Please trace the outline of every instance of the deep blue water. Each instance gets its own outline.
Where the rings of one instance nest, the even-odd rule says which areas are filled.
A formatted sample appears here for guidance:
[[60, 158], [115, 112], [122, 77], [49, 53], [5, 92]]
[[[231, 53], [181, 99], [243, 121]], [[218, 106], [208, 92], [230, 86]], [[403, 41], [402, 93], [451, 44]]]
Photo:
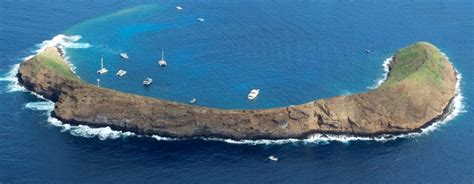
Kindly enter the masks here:
[[[185, 2], [167, 1], [151, 2], [91, 1], [68, 3], [60, 1], [37, 2], [17, 1], [1, 1], [0, 6], [0, 90], [0, 183], [76, 183], [129, 182], [173, 183], [178, 182], [221, 183], [269, 183], [388, 182], [473, 183], [474, 177], [473, 120], [472, 106], [474, 95], [473, 77], [474, 61], [474, 2], [469, 0], [432, 2], [428, 1], [291, 1], [279, 0], [275, 1], [207, 1]], [[428, 41], [434, 43], [448, 56], [462, 76], [463, 113], [428, 135], [383, 142], [365, 141], [311, 143], [301, 142], [278, 145], [261, 145], [231, 144], [220, 141], [191, 140], [179, 141], [158, 141], [152, 138], [124, 137], [102, 140], [96, 136], [75, 136], [75, 131], [65, 131], [51, 124], [45, 111], [32, 110], [31, 106], [38, 108], [40, 99], [26, 92], [9, 92], [11, 86], [4, 76], [23, 58], [34, 53], [43, 40], [49, 40], [59, 34], [83, 36], [77, 43], [90, 44], [89, 48], [68, 48], [67, 53], [81, 78], [93, 84], [97, 78], [101, 78], [101, 86], [127, 92], [183, 102], [197, 97], [198, 105], [225, 108], [268, 108], [302, 103], [314, 99], [365, 91], [383, 75], [382, 62], [398, 49], [417, 41]], [[261, 88], [261, 96], [250, 104], [244, 99], [251, 88]], [[104, 57], [109, 73], [103, 76], [95, 74], [99, 66], [99, 57]], [[169, 67], [159, 68], [156, 63], [160, 56], [160, 49], [164, 49]], [[155, 82], [148, 88], [143, 88], [140, 82], [146, 77], [153, 77]], [[117, 54], [122, 50], [128, 52], [131, 60], [121, 61]], [[118, 69], [125, 69], [129, 72], [123, 79], [113, 76]], [[278, 156], [281, 161], [269, 162], [266, 157], [272, 154]], [[185, 10], [178, 13], [174, 7], [179, 3]], [[205, 22], [195, 21], [199, 17], [205, 18]], [[363, 53], [366, 48], [373, 51], [369, 54]]]

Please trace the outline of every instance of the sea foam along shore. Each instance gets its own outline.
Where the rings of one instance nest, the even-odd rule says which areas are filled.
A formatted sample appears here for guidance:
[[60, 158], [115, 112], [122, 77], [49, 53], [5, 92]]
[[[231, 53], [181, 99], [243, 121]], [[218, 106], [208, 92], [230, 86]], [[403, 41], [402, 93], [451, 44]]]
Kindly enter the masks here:
[[44, 111], [48, 118], [47, 120], [49, 124], [61, 128], [61, 132], [68, 132], [75, 136], [79, 136], [89, 138], [97, 137], [99, 140], [113, 139], [130, 136], [135, 135], [134, 133], [128, 132], [117, 131], [113, 130], [109, 127], [93, 128], [85, 125], [81, 125], [75, 126], [68, 124], [62, 122], [55, 118], [50, 116], [52, 111], [54, 110], [54, 103], [48, 100], [36, 102], [30, 102], [25, 104], [25, 108], [32, 109], [30, 110]]
[[66, 61], [68, 61], [68, 65], [70, 66], [72, 72], [75, 73], [75, 71], [76, 67], [70, 62], [69, 61], [66, 53], [66, 49], [84, 49], [92, 47], [92, 45], [88, 43], [76, 42], [81, 39], [81, 35], [66, 35], [60, 34], [55, 36], [50, 40], [46, 40], [41, 43], [36, 45], [37, 49], [32, 53], [35, 53], [31, 55], [26, 57], [21, 61], [23, 61], [27, 60], [33, 57], [37, 54], [43, 52], [46, 48], [51, 47], [55, 47], [59, 48], [62, 54]]
[[[67, 131], [73, 135], [91, 138], [97, 136], [100, 140], [120, 138], [119, 137], [134, 135], [130, 132], [113, 131], [110, 127], [98, 128], [91, 128], [85, 125], [73, 126], [61, 122], [55, 118], [51, 117], [51, 113], [54, 109], [54, 103], [46, 99], [42, 96], [33, 92], [26, 90], [23, 86], [19, 85], [18, 79], [16, 76], [18, 72], [20, 64], [14, 64], [7, 74], [0, 78], [0, 81], [5, 81], [9, 82], [6, 91], [9, 92], [28, 92], [37, 97], [39, 101], [26, 103], [24, 108], [40, 111], [44, 111], [48, 117], [47, 122], [54, 126], [61, 127], [62, 131]], [[41, 43], [36, 45], [36, 48], [33, 52], [33, 54], [23, 58], [21, 61], [27, 60], [42, 52], [49, 47], [59, 47], [66, 61], [69, 61], [66, 54], [66, 49], [84, 49], [92, 47], [92, 45], [88, 43], [84, 43], [76, 42], [81, 39], [81, 35], [70, 35], [70, 36], [59, 34], [54, 37], [50, 40], [46, 40]], [[70, 62], [68, 64], [74, 73], [75, 67]]]
[[[86, 43], [76, 42], [81, 39], [81, 35], [72, 35], [68, 36], [66, 35], [60, 34], [55, 36], [51, 40], [46, 40], [36, 45], [35, 49], [32, 52], [32, 54], [21, 59], [21, 61], [27, 60], [33, 57], [37, 54], [43, 52], [46, 48], [51, 47], [59, 47], [66, 61], [69, 61], [66, 53], [66, 49], [84, 49], [92, 47], [92, 44]], [[5, 81], [9, 82], [7, 88], [7, 92], [26, 91], [26, 89], [18, 83], [18, 78], [15, 76], [18, 72], [20, 64], [14, 64], [9, 71], [9, 72], [2, 77], [0, 77], [0, 81]], [[68, 62], [68, 64], [73, 72], [75, 72], [75, 66]]]
[[390, 58], [385, 59], [382, 65], [384, 73], [383, 73], [382, 77], [381, 77], [376, 80], [374, 85], [368, 87], [368, 89], [374, 89], [379, 87], [380, 86], [387, 80], [388, 74], [390, 70], [390, 63], [392, 62], [393, 58], [393, 56], [389, 57]]
[[[219, 141], [234, 144], [249, 144], [247, 145], [276, 144], [301, 143], [305, 144], [309, 143], [326, 144], [333, 141], [338, 142], [348, 143], [352, 141], [378, 141], [383, 142], [393, 140], [400, 138], [412, 138], [431, 133], [443, 125], [457, 116], [464, 111], [463, 98], [460, 85], [462, 77], [457, 71], [456, 95], [453, 100], [448, 114], [442, 120], [435, 122], [429, 126], [422, 128], [420, 132], [407, 133], [407, 134], [392, 135], [388, 134], [375, 137], [365, 137], [342, 135], [318, 134], [314, 134], [305, 139], [287, 139], [269, 140], [265, 139], [257, 140], [238, 140], [215, 138], [207, 138], [199, 137], [191, 139], [200, 139], [206, 141]], [[156, 135], [150, 136], [145, 136], [137, 135], [131, 132], [125, 132], [113, 130], [109, 127], [93, 128], [86, 125], [79, 125], [77, 126], [64, 123], [53, 117], [51, 117], [51, 113], [54, 109], [54, 103], [33, 92], [29, 92], [43, 101], [26, 103], [24, 107], [33, 110], [45, 111], [48, 117], [48, 121], [52, 126], [60, 127], [62, 132], [68, 132], [72, 135], [90, 138], [96, 137], [101, 140], [122, 138], [131, 136], [142, 137], [150, 137], [160, 141], [169, 141], [190, 140], [188, 139], [183, 139], [164, 137]], [[46, 48], [52, 46], [58, 46], [63, 49], [63, 53], [65, 58], [67, 57], [64, 48], [88, 48], [92, 45], [85, 43], [73, 43], [80, 39], [80, 36], [72, 36], [58, 35], [51, 40], [47, 40], [38, 45], [39, 47], [34, 54], [23, 59], [24, 60], [29, 59]], [[15, 64], [5, 77], [0, 78], [0, 80], [9, 81], [8, 92], [21, 91], [26, 91], [26, 89], [19, 85], [16, 75], [18, 71], [19, 64]], [[392, 57], [385, 59], [383, 64], [384, 72], [383, 77], [377, 81], [373, 87], [375, 88], [381, 85], [386, 79], [389, 71], [389, 67]], [[449, 60], [444, 53], [442, 54]]]

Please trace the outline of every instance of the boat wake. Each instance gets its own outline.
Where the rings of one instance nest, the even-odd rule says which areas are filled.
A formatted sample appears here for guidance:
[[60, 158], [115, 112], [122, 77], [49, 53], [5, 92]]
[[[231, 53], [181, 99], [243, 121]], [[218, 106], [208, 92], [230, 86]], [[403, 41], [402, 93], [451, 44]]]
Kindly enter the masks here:
[[[27, 90], [18, 84], [18, 80], [16, 76], [18, 72], [19, 64], [15, 64], [5, 76], [0, 78], [0, 81], [10, 81], [8, 88], [9, 93], [18, 91], [29, 92], [43, 101], [36, 102], [32, 102], [25, 104], [25, 108], [37, 111], [45, 111], [48, 118], [47, 120], [49, 124], [60, 128], [62, 132], [67, 132], [75, 136], [90, 138], [97, 138], [101, 140], [123, 138], [132, 136], [137, 137], [146, 137], [155, 139], [159, 141], [178, 141], [194, 139], [198, 139], [206, 141], [215, 141], [224, 142], [232, 144], [261, 145], [301, 144], [327, 144], [331, 142], [337, 142], [348, 143], [352, 141], [371, 141], [384, 142], [404, 138], [413, 138], [428, 134], [438, 129], [465, 111], [463, 103], [463, 97], [461, 91], [461, 83], [462, 75], [457, 71], [456, 94], [452, 101], [449, 112], [442, 120], [435, 122], [429, 126], [421, 129], [421, 131], [404, 134], [393, 135], [387, 134], [374, 137], [366, 137], [342, 135], [319, 134], [319, 133], [314, 134], [305, 139], [285, 139], [269, 140], [265, 139], [255, 140], [239, 140], [216, 138], [206, 138], [202, 137], [192, 138], [176, 138], [164, 137], [156, 135], [148, 136], [138, 135], [131, 132], [113, 130], [109, 127], [93, 128], [86, 125], [71, 125], [63, 122], [51, 116], [51, 113], [54, 109], [54, 103], [33, 92]], [[50, 40], [42, 42], [39, 49], [34, 53], [36, 54], [42, 51], [47, 47], [56, 46], [64, 48], [87, 48], [91, 45], [83, 43], [73, 43], [80, 39], [80, 36], [69, 36], [59, 35]], [[385, 59], [383, 66], [385, 73], [381, 79], [377, 80], [376, 84], [370, 88], [376, 88], [382, 84], [386, 79], [389, 71], [389, 67], [392, 57]], [[35, 56], [33, 55], [25, 58], [25, 60]], [[449, 59], [444, 53], [442, 54]]]

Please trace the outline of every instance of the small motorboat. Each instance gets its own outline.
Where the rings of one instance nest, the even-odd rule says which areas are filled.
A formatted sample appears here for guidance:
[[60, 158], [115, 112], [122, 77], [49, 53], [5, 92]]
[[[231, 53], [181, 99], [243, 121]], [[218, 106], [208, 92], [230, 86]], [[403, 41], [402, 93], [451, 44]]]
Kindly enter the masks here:
[[143, 85], [145, 86], [149, 86], [153, 81], [152, 78], [147, 78], [143, 81]]
[[120, 77], [125, 75], [125, 74], [128, 72], [124, 70], [120, 70], [115, 74]]
[[272, 155], [268, 157], [268, 159], [274, 161], [278, 161], [278, 158]]
[[180, 11], [184, 9], [180, 6], [176, 6], [176, 8], [179, 12]]
[[198, 99], [194, 98], [188, 103], [190, 104], [194, 104], [197, 100]]
[[197, 21], [202, 22], [206, 21], [205, 20], [204, 18], [197, 18]]
[[371, 53], [371, 50], [367, 49], [365, 49], [365, 53]]
[[248, 99], [250, 100], [254, 100], [258, 95], [259, 93], [259, 89], [252, 89], [248, 95]]
[[162, 50], [162, 56], [160, 61], [158, 62], [159, 66], [163, 67], [167, 66], [167, 63], [164, 59], [164, 50]]
[[120, 55], [121, 58], [125, 59], [129, 59], [129, 57], [127, 53], [123, 52], [121, 52]]
[[104, 67], [103, 58], [101, 58], [101, 68], [96, 72], [99, 74], [104, 74], [108, 72], [108, 70]]

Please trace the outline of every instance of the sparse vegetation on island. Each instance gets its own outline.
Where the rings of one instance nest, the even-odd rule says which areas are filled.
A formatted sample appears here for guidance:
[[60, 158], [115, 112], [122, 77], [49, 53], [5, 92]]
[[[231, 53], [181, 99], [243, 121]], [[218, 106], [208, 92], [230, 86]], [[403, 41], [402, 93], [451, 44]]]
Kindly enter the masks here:
[[390, 74], [387, 80], [382, 86], [388, 86], [393, 85], [397, 83], [405, 81], [420, 84], [424, 84], [424, 83], [436, 85], [436, 86], [440, 87], [443, 79], [443, 75], [441, 74], [444, 68], [444, 62], [445, 58], [439, 51], [435, 46], [427, 42], [418, 42], [414, 44], [402, 49], [393, 56], [394, 60], [391, 64], [391, 69]]

